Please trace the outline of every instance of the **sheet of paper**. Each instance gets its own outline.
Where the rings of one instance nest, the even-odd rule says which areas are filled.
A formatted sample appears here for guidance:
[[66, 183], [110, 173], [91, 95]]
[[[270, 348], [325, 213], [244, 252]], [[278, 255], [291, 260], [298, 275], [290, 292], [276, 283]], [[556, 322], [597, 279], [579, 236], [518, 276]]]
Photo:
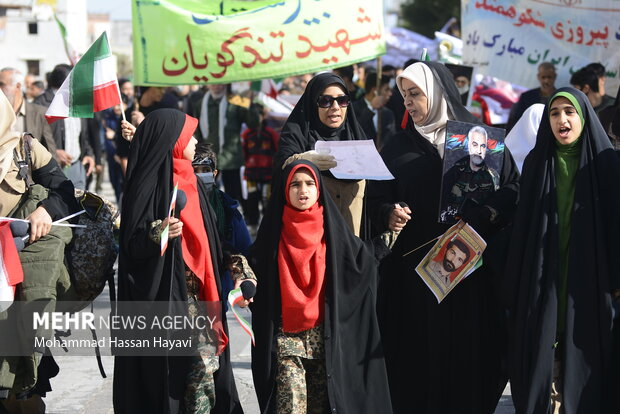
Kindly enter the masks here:
[[339, 179], [359, 179], [382, 180], [390, 180], [394, 179], [378, 152], [372, 140], [363, 140], [359, 141], [317, 141], [315, 145], [315, 150], [320, 154], [330, 154], [334, 156], [338, 165], [330, 170], [334, 176]]

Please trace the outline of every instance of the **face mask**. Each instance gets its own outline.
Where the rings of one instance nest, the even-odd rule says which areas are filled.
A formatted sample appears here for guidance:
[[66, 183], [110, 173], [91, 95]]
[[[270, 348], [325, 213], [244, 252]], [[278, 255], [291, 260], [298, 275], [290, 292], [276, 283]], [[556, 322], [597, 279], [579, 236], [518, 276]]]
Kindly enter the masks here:
[[352, 82], [355, 83], [357, 83], [359, 80], [359, 75], [356, 73], [354, 73], [352, 78]]
[[208, 172], [206, 173], [197, 173], [196, 175], [198, 179], [204, 183], [209, 191], [210, 191], [213, 186], [215, 181], [214, 176], [212, 172]]
[[467, 86], [459, 87], [457, 87], [459, 94], [463, 95], [469, 91], [469, 86], [465, 85]]
[[396, 85], [396, 80], [395, 78], [391, 78], [389, 82], [390, 89], [394, 89], [394, 88]]

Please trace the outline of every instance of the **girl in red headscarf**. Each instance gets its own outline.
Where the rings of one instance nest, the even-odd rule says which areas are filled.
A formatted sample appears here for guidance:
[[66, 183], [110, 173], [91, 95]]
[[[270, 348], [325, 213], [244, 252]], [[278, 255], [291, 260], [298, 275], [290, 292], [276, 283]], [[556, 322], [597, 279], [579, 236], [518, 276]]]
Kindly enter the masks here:
[[315, 165], [304, 159], [292, 163], [284, 169], [281, 180], [277, 183], [251, 252], [252, 266], [256, 273], [259, 284], [252, 308], [256, 345], [252, 350], [253, 377], [261, 412], [269, 413], [392, 413], [388, 385], [375, 310], [378, 259], [389, 253], [388, 244], [379, 238], [364, 243], [353, 234], [325, 189], [322, 177]]

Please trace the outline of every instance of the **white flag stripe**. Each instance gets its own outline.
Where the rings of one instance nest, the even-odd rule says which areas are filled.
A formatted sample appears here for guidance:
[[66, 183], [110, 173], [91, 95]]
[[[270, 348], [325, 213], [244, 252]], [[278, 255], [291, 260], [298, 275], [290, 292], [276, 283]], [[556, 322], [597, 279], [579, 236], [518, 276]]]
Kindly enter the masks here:
[[114, 59], [112, 57], [108, 57], [103, 59], [95, 61], [94, 66], [93, 85], [96, 90], [100, 86], [108, 84], [111, 82], [116, 81], [116, 67]]
[[71, 76], [69, 75], [65, 80], [60, 88], [57, 92], [52, 102], [48, 108], [46, 112], [46, 116], [61, 117], [68, 117], [69, 112], [70, 100], [70, 88]]

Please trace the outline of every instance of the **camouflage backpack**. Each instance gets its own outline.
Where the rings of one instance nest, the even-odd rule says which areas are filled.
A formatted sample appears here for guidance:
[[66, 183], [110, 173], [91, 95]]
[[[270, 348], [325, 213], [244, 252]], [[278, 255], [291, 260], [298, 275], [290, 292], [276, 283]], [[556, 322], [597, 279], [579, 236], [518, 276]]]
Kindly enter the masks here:
[[86, 225], [86, 228], [75, 228], [72, 240], [66, 251], [67, 266], [71, 279], [72, 285], [80, 301], [85, 301], [78, 310], [82, 309], [91, 302], [103, 291], [106, 281], [110, 281], [111, 297], [114, 301], [114, 265], [117, 255], [117, 248], [114, 235], [115, 222], [119, 214], [118, 210], [112, 203], [93, 193], [76, 189], [75, 192], [77, 201], [86, 212], [79, 216], [77, 224]]

